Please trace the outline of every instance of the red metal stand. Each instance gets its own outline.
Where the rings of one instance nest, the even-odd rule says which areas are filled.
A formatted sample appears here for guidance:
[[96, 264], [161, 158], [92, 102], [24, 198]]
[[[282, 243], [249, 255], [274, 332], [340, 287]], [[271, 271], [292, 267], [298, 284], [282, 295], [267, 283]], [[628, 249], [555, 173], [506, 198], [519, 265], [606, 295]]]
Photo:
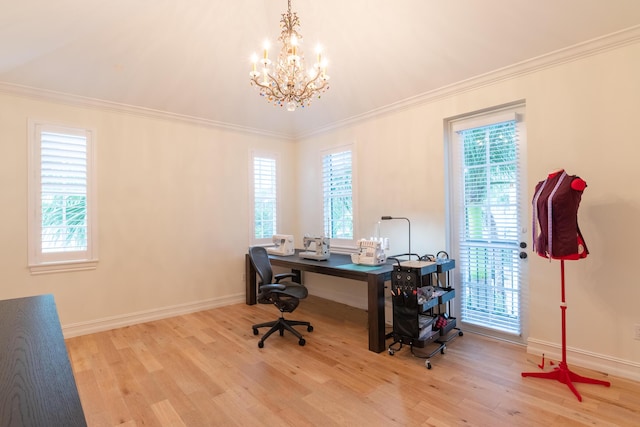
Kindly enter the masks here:
[[562, 360], [554, 370], [549, 372], [523, 372], [521, 377], [533, 377], [547, 379], [554, 379], [567, 385], [576, 396], [581, 403], [582, 398], [573, 384], [574, 382], [579, 383], [583, 383], [603, 385], [609, 388], [610, 382], [584, 377], [572, 372], [569, 368], [566, 362], [566, 310], [567, 306], [565, 300], [565, 285], [564, 260], [561, 260], [561, 293], [562, 301], [560, 306], [562, 319]]

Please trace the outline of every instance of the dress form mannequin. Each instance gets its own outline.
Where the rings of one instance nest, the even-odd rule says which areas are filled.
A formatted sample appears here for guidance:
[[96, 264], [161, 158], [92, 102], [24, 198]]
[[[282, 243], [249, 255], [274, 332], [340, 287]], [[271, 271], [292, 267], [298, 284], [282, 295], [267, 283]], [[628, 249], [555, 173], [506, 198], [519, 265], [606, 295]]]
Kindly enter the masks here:
[[[564, 266], [565, 260], [577, 260], [586, 257], [589, 253], [577, 223], [577, 212], [582, 194], [587, 185], [585, 181], [576, 176], [570, 176], [563, 169], [553, 172], [544, 180], [537, 184], [533, 201], [533, 248], [540, 256], [551, 259], [559, 259], [561, 264], [561, 281], [562, 359], [557, 368], [549, 372], [522, 372], [522, 377], [532, 377], [556, 380], [567, 385], [577, 398], [582, 402], [582, 398], [573, 383], [584, 383], [601, 385], [609, 387], [610, 382], [580, 376], [569, 369], [566, 359], [566, 320], [565, 281]], [[537, 226], [539, 222], [541, 232], [537, 236]]]

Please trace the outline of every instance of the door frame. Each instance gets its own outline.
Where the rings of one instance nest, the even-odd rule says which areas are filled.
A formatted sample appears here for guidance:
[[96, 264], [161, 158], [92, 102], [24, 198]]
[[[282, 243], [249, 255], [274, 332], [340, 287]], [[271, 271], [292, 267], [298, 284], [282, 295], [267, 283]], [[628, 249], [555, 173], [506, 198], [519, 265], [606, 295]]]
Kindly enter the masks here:
[[[447, 245], [451, 258], [459, 259], [460, 249], [458, 238], [460, 230], [456, 229], [459, 223], [460, 215], [456, 210], [457, 187], [458, 179], [455, 175], [460, 173], [460, 168], [456, 163], [459, 158], [454, 152], [457, 148], [453, 125], [468, 121], [470, 127], [478, 127], [501, 121], [504, 115], [516, 115], [518, 123], [517, 127], [519, 132], [518, 147], [519, 158], [518, 165], [520, 204], [520, 242], [526, 242], [527, 248], [522, 251], [528, 253], [531, 243], [530, 229], [527, 224], [531, 222], [526, 162], [527, 149], [526, 126], [526, 104], [524, 100], [514, 102], [451, 117], [444, 120], [445, 166], [445, 173], [446, 197], [445, 204], [446, 212], [445, 221]], [[459, 325], [467, 331], [526, 345], [529, 331], [528, 288], [529, 276], [527, 259], [520, 260], [520, 299], [519, 303], [520, 313], [520, 336], [489, 328], [463, 322], [460, 318]], [[461, 313], [462, 293], [460, 288], [459, 293], [455, 299], [454, 304], [453, 315], [459, 317]], [[460, 267], [453, 270], [454, 286], [460, 287], [462, 283]]]

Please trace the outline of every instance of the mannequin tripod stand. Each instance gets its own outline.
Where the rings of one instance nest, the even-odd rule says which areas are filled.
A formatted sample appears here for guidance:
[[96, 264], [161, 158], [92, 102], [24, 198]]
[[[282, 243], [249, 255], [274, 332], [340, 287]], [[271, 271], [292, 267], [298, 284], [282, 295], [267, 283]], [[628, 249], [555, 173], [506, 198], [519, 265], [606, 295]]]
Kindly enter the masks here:
[[554, 379], [567, 385], [581, 403], [582, 397], [573, 384], [574, 382], [579, 383], [583, 383], [603, 385], [609, 388], [610, 382], [584, 377], [572, 372], [569, 368], [566, 361], [566, 310], [567, 306], [565, 300], [565, 285], [564, 260], [561, 260], [561, 294], [562, 300], [560, 304], [562, 320], [562, 360], [554, 370], [549, 372], [523, 372], [521, 377], [533, 377], [547, 379]]

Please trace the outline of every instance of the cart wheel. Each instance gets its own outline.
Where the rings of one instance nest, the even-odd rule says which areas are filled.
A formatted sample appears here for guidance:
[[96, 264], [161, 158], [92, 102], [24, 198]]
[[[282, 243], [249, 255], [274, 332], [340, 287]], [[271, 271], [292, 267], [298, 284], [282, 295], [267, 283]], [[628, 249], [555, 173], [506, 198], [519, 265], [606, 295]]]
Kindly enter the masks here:
[[299, 343], [300, 346], [304, 346], [306, 343], [305, 339], [304, 338], [300, 338]]
[[253, 328], [253, 333], [254, 335], [258, 335], [259, 332], [257, 328]]
[[429, 360], [425, 361], [425, 364], [426, 368], [430, 370], [432, 367], [432, 366]]
[[461, 331], [459, 331], [458, 334], [459, 336], [463, 336], [463, 332]]
[[258, 347], [261, 348], [265, 347], [264, 346], [264, 342], [263, 341], [259, 341], [258, 343]]
[[308, 332], [312, 332], [314, 330], [313, 326], [309, 325], [307, 329]]
[[395, 351], [393, 349], [389, 348], [388, 351], [389, 355], [393, 356], [395, 353]]

